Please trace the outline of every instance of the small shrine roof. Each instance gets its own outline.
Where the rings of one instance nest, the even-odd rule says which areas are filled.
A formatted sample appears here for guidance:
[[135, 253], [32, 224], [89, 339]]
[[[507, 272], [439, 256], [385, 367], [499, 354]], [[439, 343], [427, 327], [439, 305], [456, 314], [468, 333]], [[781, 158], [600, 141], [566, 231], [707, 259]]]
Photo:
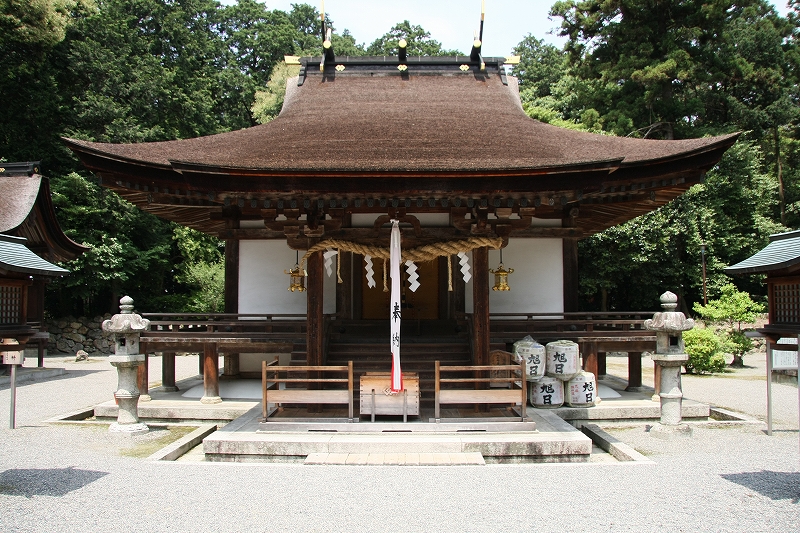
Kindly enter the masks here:
[[764, 248], [745, 260], [726, 268], [724, 271], [729, 274], [740, 274], [761, 273], [784, 269], [800, 264], [800, 230], [770, 235], [770, 243]]
[[71, 240], [65, 235], [56, 218], [49, 185], [49, 179], [40, 174], [39, 162], [26, 162], [22, 163], [0, 163], [0, 232], [27, 240], [27, 247], [33, 249], [40, 255], [52, 261], [68, 261], [76, 258], [89, 249]]
[[27, 239], [0, 234], [0, 269], [15, 272], [34, 275], [55, 276], [62, 276], [70, 272], [43, 259], [34, 253], [24, 245]]

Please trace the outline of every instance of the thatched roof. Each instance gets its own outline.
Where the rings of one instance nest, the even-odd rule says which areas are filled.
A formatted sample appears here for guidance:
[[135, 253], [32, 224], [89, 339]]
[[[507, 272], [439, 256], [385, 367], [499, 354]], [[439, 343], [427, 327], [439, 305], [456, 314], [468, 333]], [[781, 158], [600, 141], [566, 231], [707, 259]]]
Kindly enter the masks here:
[[[151, 205], [162, 203], [152, 195], [181, 195], [206, 208], [237, 198], [263, 200], [271, 198], [391, 195], [399, 197], [505, 194], [516, 199], [538, 193], [565, 197], [564, 203], [573, 203], [610, 187], [631, 190], [650, 188], [677, 186], [665, 201], [681, 193], [715, 164], [737, 135], [673, 141], [648, 140], [584, 133], [551, 126], [532, 119], [523, 112], [515, 80], [504, 75], [501, 60], [487, 61], [486, 71], [459, 68], [468, 58], [409, 61], [406, 72], [397, 71], [397, 58], [374, 58], [340, 62], [345, 70], [319, 69], [319, 61], [306, 60], [299, 80], [291, 80], [282, 113], [271, 123], [237, 131], [186, 140], [133, 144], [108, 144], [66, 139], [68, 146], [110, 186], [144, 208], [177, 221], [178, 213]], [[212, 224], [201, 225], [196, 212], [191, 223], [210, 232]], [[616, 217], [597, 226], [616, 223]], [[184, 224], [192, 217], [184, 211]]]

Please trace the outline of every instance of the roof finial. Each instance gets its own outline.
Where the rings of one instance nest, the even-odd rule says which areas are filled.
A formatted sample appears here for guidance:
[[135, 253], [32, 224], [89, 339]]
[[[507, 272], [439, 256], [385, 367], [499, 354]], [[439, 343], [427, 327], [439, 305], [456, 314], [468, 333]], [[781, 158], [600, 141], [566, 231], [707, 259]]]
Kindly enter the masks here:
[[482, 38], [484, 24], [485, 14], [485, 0], [482, 0], [481, 15], [480, 29], [478, 39], [482, 42], [483, 36]]
[[485, 70], [485, 64], [481, 54], [483, 27], [484, 29], [485, 9], [485, 0], [482, 0], [480, 28], [478, 34], [474, 39], [470, 56], [470, 61], [477, 62], [480, 64], [480, 70]]

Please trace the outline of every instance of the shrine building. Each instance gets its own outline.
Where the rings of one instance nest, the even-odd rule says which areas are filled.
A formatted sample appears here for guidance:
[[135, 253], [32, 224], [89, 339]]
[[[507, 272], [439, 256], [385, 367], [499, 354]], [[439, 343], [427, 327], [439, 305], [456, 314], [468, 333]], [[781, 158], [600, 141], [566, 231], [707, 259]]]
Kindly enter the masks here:
[[[420, 287], [414, 292], [408, 271], [403, 279], [403, 318], [408, 338], [452, 327], [467, 335], [473, 364], [484, 364], [495, 341], [492, 326], [497, 320], [541, 316], [560, 318], [578, 310], [578, 240], [661, 207], [700, 182], [737, 138], [737, 134], [686, 140], [652, 140], [609, 136], [559, 128], [530, 118], [523, 111], [516, 79], [506, 73], [506, 57], [482, 58], [479, 47], [466, 57], [387, 57], [337, 57], [329, 47], [322, 57], [300, 59], [300, 75], [289, 81], [282, 111], [272, 122], [246, 129], [192, 139], [130, 144], [109, 144], [66, 139], [67, 145], [105, 186], [149, 213], [225, 240], [225, 312], [254, 315], [303, 315], [307, 364], [326, 364], [330, 337], [358, 324], [388, 324], [389, 296], [384, 290], [384, 267], [392, 219], [401, 221], [403, 261], [413, 260]], [[306, 273], [303, 290], [287, 290], [294, 265]], [[243, 373], [259, 366], [258, 356], [243, 354], [237, 365]], [[510, 273], [498, 280], [493, 284], [497, 270]]]

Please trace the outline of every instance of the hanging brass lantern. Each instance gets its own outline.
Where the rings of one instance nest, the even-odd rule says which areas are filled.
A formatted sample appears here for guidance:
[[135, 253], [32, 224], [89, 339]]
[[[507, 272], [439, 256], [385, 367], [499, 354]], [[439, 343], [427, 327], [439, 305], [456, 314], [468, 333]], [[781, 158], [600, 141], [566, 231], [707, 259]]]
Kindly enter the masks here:
[[510, 268], [506, 270], [504, 267], [502, 259], [502, 248], [500, 251], [500, 263], [497, 270], [489, 269], [490, 273], [494, 274], [495, 278], [495, 282], [492, 291], [510, 291], [510, 287], [508, 284], [508, 275], [514, 272], [514, 269]]
[[297, 262], [291, 270], [284, 270], [284, 273], [290, 275], [290, 285], [287, 290], [293, 292], [297, 291], [302, 292], [306, 291], [304, 284], [305, 283], [306, 271], [300, 268], [299, 263], [299, 251], [297, 254]]

